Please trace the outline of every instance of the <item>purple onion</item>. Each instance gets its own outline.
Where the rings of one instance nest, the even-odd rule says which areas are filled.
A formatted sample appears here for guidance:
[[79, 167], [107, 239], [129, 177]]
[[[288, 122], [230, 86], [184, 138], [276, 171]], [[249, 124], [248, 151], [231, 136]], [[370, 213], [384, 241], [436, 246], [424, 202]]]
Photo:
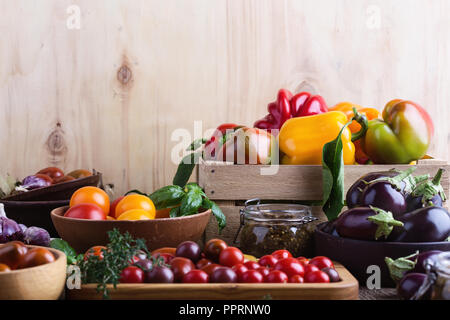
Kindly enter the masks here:
[[25, 189], [31, 190], [40, 188], [47, 187], [51, 185], [51, 182], [34, 175], [30, 175], [25, 178], [24, 179], [22, 183], [22, 187], [27, 188]]
[[20, 227], [15, 221], [5, 217], [0, 217], [0, 243], [4, 243], [17, 240], [22, 241], [23, 239], [23, 233]]
[[31, 227], [27, 228], [24, 234], [24, 241], [26, 244], [33, 245], [48, 247], [50, 246], [50, 236], [48, 232], [44, 229], [37, 227]]

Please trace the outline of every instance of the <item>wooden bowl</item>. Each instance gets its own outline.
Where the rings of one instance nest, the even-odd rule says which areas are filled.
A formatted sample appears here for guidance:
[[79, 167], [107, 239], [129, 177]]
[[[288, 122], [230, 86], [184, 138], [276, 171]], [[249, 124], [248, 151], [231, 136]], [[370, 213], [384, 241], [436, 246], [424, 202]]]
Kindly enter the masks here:
[[450, 242], [446, 241], [442, 242], [426, 242], [422, 243], [367, 241], [343, 238], [328, 232], [328, 221], [318, 225], [315, 231], [315, 254], [326, 256], [333, 260], [340, 262], [358, 279], [361, 284], [365, 286], [368, 279], [373, 273], [373, 270], [368, 272], [368, 266], [378, 266], [381, 272], [380, 277], [382, 287], [394, 287], [395, 283], [391, 278], [388, 269], [384, 260], [386, 256], [394, 259], [410, 255], [417, 251], [423, 252], [433, 250], [450, 251]]
[[12, 201], [0, 200], [0, 203], [4, 204], [5, 211], [8, 218], [12, 219], [18, 223], [23, 224], [28, 227], [35, 226], [43, 228], [48, 231], [51, 237], [59, 237], [57, 232], [50, 217], [50, 212], [54, 209], [59, 207], [68, 205], [70, 200], [46, 201]]
[[51, 217], [57, 231], [61, 238], [65, 240], [79, 253], [85, 253], [90, 247], [98, 245], [105, 245], [109, 242], [107, 232], [116, 228], [122, 233], [128, 231], [134, 239], [141, 238], [145, 239], [149, 250], [152, 250], [163, 247], [175, 247], [182, 242], [187, 240], [196, 241], [200, 240], [205, 230], [211, 215], [211, 210], [189, 216], [173, 218], [163, 218], [151, 220], [126, 221], [124, 220], [91, 220], [67, 218], [63, 216], [69, 206], [54, 209], [51, 213]]
[[[0, 273], [0, 300], [55, 300], [59, 299], [64, 290], [66, 279], [66, 255], [61, 251], [50, 248], [45, 248], [52, 252], [56, 256], [56, 261], [40, 266]], [[26, 246], [29, 247], [36, 247], [34, 246]]]

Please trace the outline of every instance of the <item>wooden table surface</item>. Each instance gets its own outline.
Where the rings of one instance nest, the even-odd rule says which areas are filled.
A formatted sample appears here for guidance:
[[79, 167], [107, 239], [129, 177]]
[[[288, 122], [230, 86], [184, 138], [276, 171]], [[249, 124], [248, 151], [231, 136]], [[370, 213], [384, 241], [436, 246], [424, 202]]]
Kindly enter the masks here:
[[392, 288], [384, 288], [380, 289], [370, 290], [365, 287], [360, 287], [359, 294], [360, 301], [361, 300], [398, 300], [398, 298], [396, 294], [396, 289]]

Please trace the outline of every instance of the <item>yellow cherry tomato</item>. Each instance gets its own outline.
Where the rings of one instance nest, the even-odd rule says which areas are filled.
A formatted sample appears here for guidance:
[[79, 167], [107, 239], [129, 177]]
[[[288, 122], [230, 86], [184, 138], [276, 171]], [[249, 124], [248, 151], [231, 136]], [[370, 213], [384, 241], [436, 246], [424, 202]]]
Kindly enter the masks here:
[[118, 218], [119, 216], [127, 211], [134, 209], [141, 209], [146, 211], [150, 213], [154, 218], [156, 209], [152, 201], [149, 197], [143, 195], [135, 194], [131, 194], [124, 197], [117, 205], [115, 211], [115, 217]]
[[106, 216], [106, 220], [117, 220], [115, 218], [110, 216]]
[[99, 188], [91, 186], [86, 186], [88, 187], [83, 187], [75, 191], [72, 196], [70, 200], [70, 207], [80, 204], [84, 204], [89, 203], [98, 205], [107, 216], [110, 208], [110, 201], [109, 197], [105, 191]]
[[117, 219], [118, 220], [147, 220], [154, 219], [155, 217], [155, 212], [152, 213], [148, 211], [141, 209], [131, 209], [121, 214]]

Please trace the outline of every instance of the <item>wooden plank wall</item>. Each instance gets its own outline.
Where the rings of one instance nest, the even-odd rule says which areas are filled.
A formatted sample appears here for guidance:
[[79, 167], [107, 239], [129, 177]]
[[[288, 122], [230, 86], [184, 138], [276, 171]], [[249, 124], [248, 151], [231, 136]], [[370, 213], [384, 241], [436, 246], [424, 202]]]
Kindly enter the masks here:
[[[83, 167], [103, 171], [106, 182], [114, 182], [119, 193], [132, 187], [148, 191], [169, 184], [177, 166], [171, 160], [171, 149], [180, 142], [171, 140], [172, 132], [179, 127], [194, 131], [194, 121], [202, 121], [202, 132], [224, 122], [234, 122], [249, 125], [266, 113], [266, 106], [282, 86], [292, 90], [309, 90], [324, 96], [330, 106], [345, 100], [381, 109], [388, 100], [399, 97], [411, 99], [423, 105], [434, 118], [437, 133], [430, 151], [434, 156], [449, 160], [449, 156], [450, 44], [450, 0], [290, 0], [216, 1], [206, 0], [1, 0], [0, 43], [0, 172], [22, 177], [46, 166], [55, 165], [68, 170]], [[79, 8], [80, 20], [75, 19]]]

